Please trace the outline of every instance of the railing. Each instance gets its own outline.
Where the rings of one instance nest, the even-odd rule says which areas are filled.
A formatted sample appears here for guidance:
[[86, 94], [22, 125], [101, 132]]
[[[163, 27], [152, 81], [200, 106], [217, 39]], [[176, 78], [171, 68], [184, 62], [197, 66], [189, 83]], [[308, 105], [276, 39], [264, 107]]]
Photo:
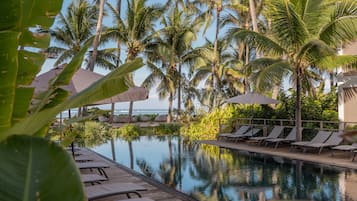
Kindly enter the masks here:
[[[348, 122], [332, 121], [310, 120], [302, 120], [302, 127], [315, 129], [326, 130], [344, 130], [354, 128], [357, 126], [357, 122]], [[295, 120], [293, 119], [273, 119], [251, 118], [239, 118], [237, 119], [236, 120], [236, 124], [239, 125], [247, 124], [255, 126], [260, 126], [265, 127], [269, 126], [278, 125], [289, 127], [294, 127], [295, 125]]]

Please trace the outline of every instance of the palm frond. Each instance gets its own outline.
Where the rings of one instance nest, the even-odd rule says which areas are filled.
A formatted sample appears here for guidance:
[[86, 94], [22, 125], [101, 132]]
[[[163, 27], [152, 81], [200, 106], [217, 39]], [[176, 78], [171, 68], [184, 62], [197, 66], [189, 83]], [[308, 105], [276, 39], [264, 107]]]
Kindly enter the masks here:
[[263, 52], [272, 54], [277, 55], [281, 55], [285, 53], [286, 53], [286, 51], [281, 45], [270, 38], [265, 36], [265, 35], [248, 30], [239, 28], [232, 28], [227, 31], [227, 36], [237, 43], [242, 42], [243, 42], [250, 45], [250, 46], [257, 47], [258, 50]]
[[349, 42], [357, 38], [357, 1], [353, 0], [345, 0], [337, 2], [331, 15], [329, 21], [326, 22], [319, 32], [318, 37], [326, 43], [335, 47], [338, 47], [342, 43]]
[[303, 21], [295, 10], [293, 5], [291, 4], [289, 0], [271, 0], [268, 7], [270, 11], [269, 14], [269, 18], [271, 18], [272, 24], [271, 31], [272, 33], [278, 41], [279, 44], [285, 49], [289, 49], [292, 51], [296, 50], [300, 46], [306, 41], [309, 36], [308, 29], [307, 31], [306, 26]]
[[321, 58], [334, 55], [336, 54], [336, 50], [332, 48], [325, 43], [321, 40], [315, 39], [309, 41], [302, 46], [297, 54], [296, 59], [301, 62], [305, 61], [309, 61], [307, 62], [312, 65], [318, 62]]

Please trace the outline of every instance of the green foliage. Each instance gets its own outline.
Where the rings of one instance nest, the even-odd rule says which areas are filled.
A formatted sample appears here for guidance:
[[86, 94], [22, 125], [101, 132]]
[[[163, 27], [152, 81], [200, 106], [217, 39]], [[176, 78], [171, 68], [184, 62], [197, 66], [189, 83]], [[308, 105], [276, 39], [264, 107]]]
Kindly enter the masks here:
[[336, 121], [340, 120], [338, 118], [338, 112], [334, 110], [331, 110], [327, 109], [328, 110], [324, 110], [322, 113], [322, 120], [327, 121]]
[[83, 144], [83, 146], [89, 147], [101, 144], [112, 138], [112, 136], [110, 132], [109, 131], [109, 126], [105, 124], [100, 122], [94, 121], [88, 121], [84, 123], [74, 124], [73, 126], [73, 130], [77, 130], [76, 132], [80, 133], [79, 134], [76, 138], [76, 140], [79, 144]]
[[182, 135], [186, 137], [191, 140], [199, 140], [206, 139], [204, 140], [212, 139], [216, 139], [216, 135], [218, 134], [220, 129], [220, 125], [224, 125], [227, 128], [231, 128], [234, 121], [238, 116], [237, 110], [236, 110], [234, 106], [230, 105], [221, 109], [217, 108], [212, 111], [211, 113], [207, 113], [207, 115], [202, 118], [198, 123], [192, 123], [186, 126], [182, 127], [180, 131]]
[[181, 125], [176, 123], [163, 123], [158, 126], [154, 128], [154, 130], [155, 134], [162, 135], [168, 135], [179, 134], [180, 129]]
[[126, 141], [132, 141], [138, 138], [140, 138], [139, 137], [141, 133], [141, 129], [138, 125], [132, 124], [127, 124], [117, 129], [115, 129], [111, 132], [116, 133], [117, 136], [125, 140]]
[[0, 143], [0, 156], [1, 160], [0, 167], [0, 178], [1, 182], [0, 195], [0, 200], [15, 201], [49, 200], [54, 201], [85, 201], [83, 186], [79, 175], [79, 171], [76, 167], [71, 157], [63, 148], [56, 144], [39, 137], [27, 136], [17, 136], [15, 135], [8, 138]]
[[87, 42], [83, 45], [59, 74], [49, 82], [49, 89], [43, 93], [34, 95], [34, 89], [30, 85], [47, 57], [41, 51], [49, 46], [49, 34], [36, 32], [39, 30], [48, 30], [60, 9], [62, 4], [62, 0], [31, 0], [11, 1], [1, 1], [0, 8], [2, 15], [0, 22], [0, 40], [1, 44], [0, 51], [0, 103], [0, 153], [1, 157], [0, 172], [1, 182], [6, 181], [5, 186], [1, 186], [0, 197], [6, 200], [86, 200], [77, 168], [64, 149], [55, 146], [51, 143], [35, 136], [45, 136], [50, 123], [58, 113], [69, 108], [85, 105], [108, 98], [126, 90], [127, 86], [124, 80], [124, 76], [142, 66], [141, 59], [123, 65], [79, 93], [69, 97], [69, 93], [61, 88], [69, 83], [74, 73], [81, 67], [84, 56], [91, 42]]
[[[337, 97], [336, 93], [333, 89], [332, 91], [326, 94], [321, 93], [314, 96], [302, 96], [302, 120], [315, 120], [334, 121], [338, 121], [337, 106]], [[283, 93], [281, 93], [278, 99], [281, 102], [277, 105], [275, 113], [274, 118], [283, 119], [294, 119], [295, 115], [295, 93], [293, 93], [289, 96]]]

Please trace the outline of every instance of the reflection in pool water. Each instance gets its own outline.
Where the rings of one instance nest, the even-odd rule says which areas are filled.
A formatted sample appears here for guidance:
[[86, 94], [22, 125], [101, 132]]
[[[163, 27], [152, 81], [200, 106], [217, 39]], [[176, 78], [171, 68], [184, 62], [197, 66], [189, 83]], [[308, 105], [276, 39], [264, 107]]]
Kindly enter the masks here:
[[[216, 201], [257, 201], [298, 200], [335, 201], [348, 201], [357, 200], [357, 173], [353, 171], [330, 167], [307, 164], [301, 161], [293, 161], [280, 158], [247, 153], [240, 151], [225, 149], [209, 145], [183, 143], [179, 137], [141, 137], [139, 141], [128, 142], [118, 139], [114, 141], [116, 161], [145, 175], [192, 196], [199, 200]], [[111, 142], [92, 148], [97, 152], [112, 159], [112, 151]]]

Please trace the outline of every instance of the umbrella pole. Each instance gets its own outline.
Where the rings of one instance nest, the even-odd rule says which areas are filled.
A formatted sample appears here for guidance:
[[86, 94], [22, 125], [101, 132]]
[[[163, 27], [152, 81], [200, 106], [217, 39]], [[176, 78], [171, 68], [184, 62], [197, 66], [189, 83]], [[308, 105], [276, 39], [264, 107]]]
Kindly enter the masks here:
[[[72, 141], [71, 145], [71, 149], [73, 158], [75, 157], [74, 150], [74, 144]], [[71, 111], [69, 108], [68, 113], [68, 117], [70, 120], [71, 116]]]

